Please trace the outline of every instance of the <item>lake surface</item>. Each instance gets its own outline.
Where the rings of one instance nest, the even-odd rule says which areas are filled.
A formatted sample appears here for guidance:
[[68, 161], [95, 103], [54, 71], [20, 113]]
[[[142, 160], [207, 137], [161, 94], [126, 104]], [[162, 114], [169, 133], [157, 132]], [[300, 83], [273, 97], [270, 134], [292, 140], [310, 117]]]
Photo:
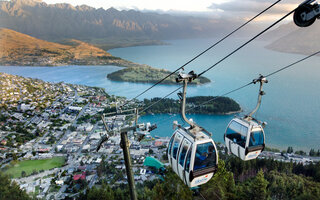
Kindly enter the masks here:
[[[269, 82], [263, 87], [266, 94], [263, 98], [261, 107], [255, 117], [262, 121], [266, 121], [268, 124], [265, 130], [266, 136], [266, 145], [284, 149], [288, 146], [293, 146], [295, 150], [302, 149], [307, 151], [311, 148], [320, 149], [320, 93], [319, 86], [320, 80], [319, 71], [320, 57], [313, 57], [269, 78]], [[268, 50], [263, 47], [268, 43], [260, 41], [253, 42], [214, 68], [204, 75], [212, 80], [210, 84], [188, 87], [187, 96], [210, 95], [214, 96], [223, 94], [231, 90], [250, 82], [261, 74], [265, 75], [304, 57], [303, 55], [283, 53]], [[73, 66], [51, 67], [12, 67], [0, 66], [0, 72], [3, 72], [55, 82], [63, 81], [68, 83], [102, 87], [110, 94], [132, 98], [145, 89], [151, 86], [151, 84], [139, 84], [109, 81], [105, 75], [122, 68], [111, 66]], [[114, 49], [109, 52], [113, 55], [139, 63], [146, 64], [159, 68], [174, 70], [182, 65], [198, 53], [219, 39], [200, 39], [167, 41], [172, 45], [158, 46], [143, 46]], [[226, 41], [185, 68], [186, 73], [193, 69], [197, 74], [209, 67], [247, 40], [243, 37]], [[225, 128], [233, 116], [191, 115], [190, 118], [213, 133], [213, 139], [222, 142]], [[246, 114], [256, 106], [259, 85], [252, 85], [244, 89], [234, 93], [229, 96], [238, 102]], [[164, 114], [143, 116], [139, 121], [144, 122], [149, 121], [158, 124], [158, 128], [151, 134], [162, 136], [170, 136], [172, 132], [172, 120], [180, 120], [181, 117]], [[177, 88], [177, 86], [160, 85], [145, 94], [140, 98], [162, 97]], [[177, 98], [177, 95], [172, 95], [171, 98]]]

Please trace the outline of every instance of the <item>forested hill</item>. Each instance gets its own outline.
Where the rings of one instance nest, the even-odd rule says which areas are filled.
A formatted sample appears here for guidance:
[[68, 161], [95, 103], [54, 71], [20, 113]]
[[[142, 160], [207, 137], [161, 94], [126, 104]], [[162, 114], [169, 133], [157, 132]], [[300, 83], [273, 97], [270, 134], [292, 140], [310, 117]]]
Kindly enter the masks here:
[[[186, 105], [186, 113], [203, 114], [231, 114], [236, 113], [241, 111], [240, 105], [232, 99], [227, 97], [223, 97], [203, 96], [197, 96], [195, 97], [188, 97]], [[177, 100], [168, 98], [165, 99], [146, 110], [146, 113], [180, 113], [180, 107], [181, 103]], [[152, 104], [158, 101], [161, 98], [154, 98], [150, 100], [144, 98], [145, 108]], [[216, 98], [216, 99], [206, 104], [204, 103], [214, 99], [212, 98]], [[191, 109], [196, 107], [196, 109]]]
[[[145, 83], [156, 83], [160, 80], [168, 76], [168, 78], [161, 82], [161, 84], [177, 84], [175, 77], [175, 76], [169, 76], [171, 72], [167, 70], [163, 69], [158, 69], [154, 68], [144, 65], [145, 66], [134, 67], [130, 67], [117, 71], [114, 72], [107, 75], [107, 78], [114, 81], [138, 82]], [[196, 85], [209, 83], [212, 82], [208, 78], [201, 76], [189, 84], [196, 84]]]

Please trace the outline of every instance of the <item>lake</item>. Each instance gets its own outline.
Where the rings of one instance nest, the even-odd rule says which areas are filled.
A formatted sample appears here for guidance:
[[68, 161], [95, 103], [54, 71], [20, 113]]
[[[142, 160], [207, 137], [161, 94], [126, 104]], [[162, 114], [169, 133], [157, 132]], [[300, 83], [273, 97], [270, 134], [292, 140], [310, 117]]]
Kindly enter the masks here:
[[[268, 123], [265, 129], [267, 146], [285, 149], [289, 146], [293, 146], [295, 150], [302, 149], [307, 151], [311, 148], [320, 149], [320, 91], [318, 87], [320, 81], [319, 70], [320, 57], [313, 57], [269, 78], [269, 83], [264, 85], [265, 96], [263, 96], [261, 107], [255, 117]], [[202, 86], [189, 86], [187, 92], [187, 96], [208, 95], [214, 96], [220, 95], [245, 84], [256, 78], [261, 74], [265, 75], [304, 57], [303, 55], [276, 52], [264, 48], [268, 43], [261, 41], [255, 41], [250, 44], [205, 74], [212, 82]], [[12, 74], [41, 79], [46, 81], [55, 82], [63, 81], [68, 83], [102, 87], [110, 94], [132, 98], [145, 89], [152, 84], [115, 82], [107, 80], [106, 75], [122, 68], [111, 66], [73, 66], [51, 67], [16, 67], [0, 66], [0, 71]], [[135, 62], [169, 70], [174, 70], [182, 65], [198, 53], [218, 40], [216, 37], [211, 39], [197, 39], [166, 41], [171, 45], [155, 46], [143, 46], [113, 49], [108, 52], [114, 55]], [[246, 38], [233, 38], [223, 43], [186, 67], [185, 72], [193, 70], [198, 73], [209, 67], [247, 40]], [[215, 140], [222, 142], [225, 128], [233, 116], [195, 115], [191, 115], [190, 117], [200, 125], [212, 132]], [[238, 102], [246, 114], [255, 107], [258, 93], [258, 83], [234, 93], [229, 96]], [[180, 120], [180, 116], [162, 115], [150, 115], [141, 117], [140, 122], [148, 121], [158, 123], [158, 129], [154, 130], [152, 134], [162, 136], [170, 136], [172, 132], [172, 120]], [[143, 95], [140, 99], [156, 97], [161, 97], [174, 90], [178, 86], [168, 85], [161, 85]], [[172, 95], [171, 98], [177, 98], [177, 95]]]

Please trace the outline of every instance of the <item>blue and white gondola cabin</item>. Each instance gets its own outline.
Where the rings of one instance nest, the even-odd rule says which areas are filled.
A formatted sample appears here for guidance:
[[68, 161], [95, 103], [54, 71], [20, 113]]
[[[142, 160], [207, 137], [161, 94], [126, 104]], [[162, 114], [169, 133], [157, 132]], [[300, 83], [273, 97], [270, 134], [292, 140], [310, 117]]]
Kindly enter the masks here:
[[265, 146], [265, 136], [264, 131], [261, 125], [256, 122], [252, 120], [248, 121], [244, 119], [234, 118], [229, 124], [226, 130], [224, 137], [226, 146], [229, 152], [230, 152], [241, 159], [245, 161], [257, 158], [260, 153], [264, 150]]
[[169, 163], [173, 170], [181, 179], [185, 184], [192, 188], [203, 184], [207, 182], [211, 179], [215, 172], [217, 168], [218, 162], [218, 153], [214, 142], [211, 137], [201, 131], [197, 131], [195, 134], [193, 129], [191, 131], [187, 128], [181, 128], [181, 127], [175, 131], [170, 140], [168, 147], [168, 157]]

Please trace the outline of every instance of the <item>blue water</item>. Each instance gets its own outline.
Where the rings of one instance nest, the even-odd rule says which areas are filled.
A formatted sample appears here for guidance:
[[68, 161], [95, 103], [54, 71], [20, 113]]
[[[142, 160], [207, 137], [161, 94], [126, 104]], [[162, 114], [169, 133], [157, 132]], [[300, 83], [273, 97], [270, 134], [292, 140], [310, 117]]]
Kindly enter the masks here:
[[[266, 121], [269, 125], [265, 128], [267, 145], [284, 149], [291, 145], [296, 149], [307, 150], [311, 148], [320, 149], [320, 91], [318, 87], [320, 81], [319, 70], [320, 57], [314, 57], [269, 78], [269, 83], [264, 85], [265, 96], [263, 96], [262, 105], [255, 117], [262, 121]], [[261, 74], [265, 75], [284, 66], [304, 57], [303, 55], [283, 53], [268, 50], [263, 47], [268, 43], [260, 41], [255, 41], [205, 74], [205, 76], [211, 79], [212, 83], [201, 86], [193, 86], [188, 88], [187, 95], [191, 96], [202, 95], [220, 95], [247, 83]], [[109, 81], [105, 75], [121, 68], [110, 66], [74, 66], [52, 67], [6, 67], [2, 66], [0, 71], [12, 74], [42, 79], [46, 81], [56, 82], [63, 81], [69, 83], [103, 87], [111, 94], [132, 98], [144, 89], [148, 88], [151, 84], [141, 84], [125, 83]], [[158, 46], [144, 46], [114, 49], [109, 52], [115, 55], [136, 62], [150, 65], [155, 67], [173, 70], [185, 63], [189, 59], [216, 41], [218, 39], [193, 39], [191, 40], [183, 40], [167, 41], [172, 45]], [[242, 38], [228, 40], [195, 62], [185, 67], [185, 71], [195, 70], [198, 74], [248, 39]], [[193, 115], [189, 117], [213, 133], [214, 139], [222, 142], [225, 127], [233, 116]], [[246, 114], [256, 105], [258, 85], [252, 85], [229, 96], [234, 99], [240, 104]], [[172, 132], [172, 120], [180, 120], [179, 116], [172, 117], [167, 115], [142, 116], [141, 121], [158, 122], [158, 128], [152, 134], [162, 136], [169, 136]], [[163, 96], [174, 90], [178, 86], [157, 86], [156, 89], [151, 90], [140, 98], [146, 98]], [[176, 94], [171, 96], [176, 99]]]

